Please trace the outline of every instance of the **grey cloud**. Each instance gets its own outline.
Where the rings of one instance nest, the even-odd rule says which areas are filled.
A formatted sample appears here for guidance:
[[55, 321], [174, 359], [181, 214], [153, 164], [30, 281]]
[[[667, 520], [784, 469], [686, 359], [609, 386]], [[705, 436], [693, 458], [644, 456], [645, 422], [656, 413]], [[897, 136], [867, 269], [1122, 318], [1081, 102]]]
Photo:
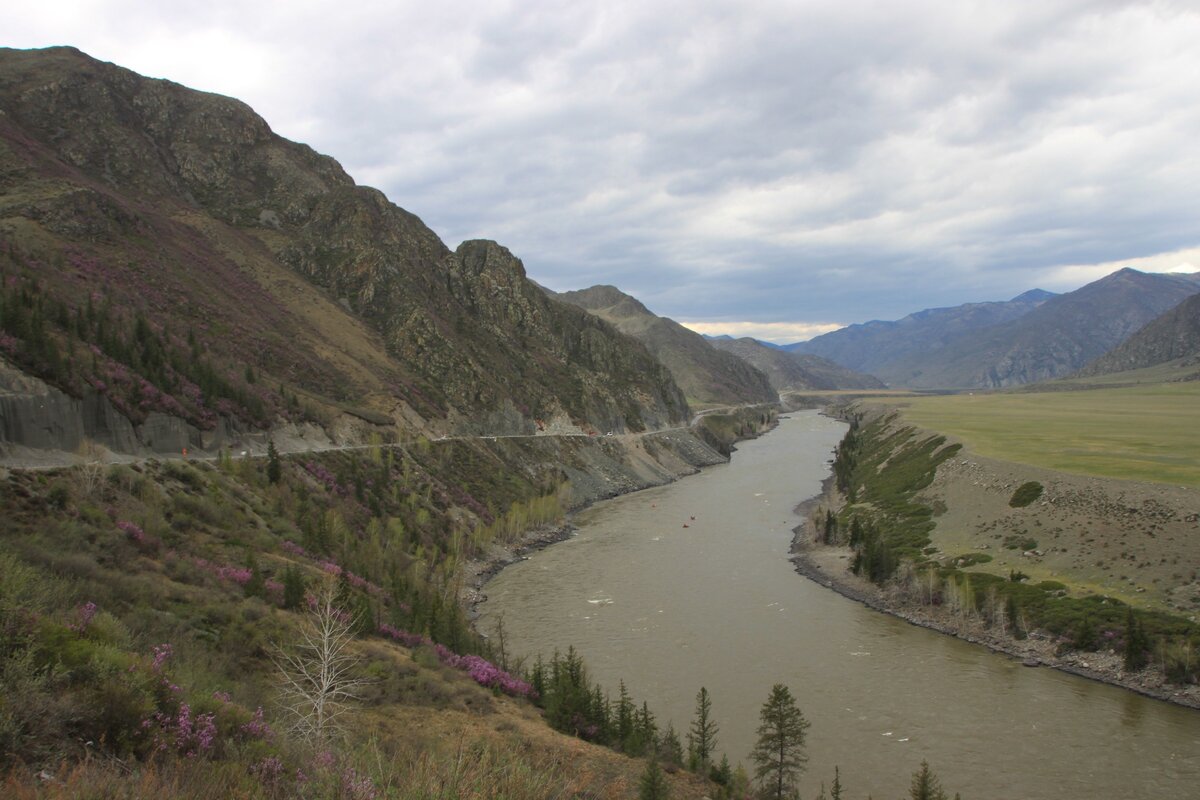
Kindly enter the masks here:
[[[375, 4], [259, 3], [155, 4], [154, 12], [132, 15], [132, 3], [98, 2], [71, 32], [80, 48], [120, 63], [123, 38], [156, 37], [183, 49], [197, 30], [224, 30], [269, 52], [280, 73], [255, 76], [255, 96], [245, 96], [282, 134], [304, 139], [429, 223], [453, 247], [461, 238], [495, 237], [523, 259], [532, 277], [557, 290], [613, 282], [667, 316], [690, 319], [855, 321], [897, 317], [921, 307], [1009, 297], [1043, 282], [1059, 266], [1113, 261], [1194, 246], [1199, 242], [1200, 157], [1192, 155], [1200, 123], [1195, 94], [1200, 16], [1185, 4], [1048, 0], [1039, 3], [945, 2], [672, 2]], [[31, 47], [57, 23], [47, 15], [19, 26]], [[214, 74], [168, 76], [214, 89]]]

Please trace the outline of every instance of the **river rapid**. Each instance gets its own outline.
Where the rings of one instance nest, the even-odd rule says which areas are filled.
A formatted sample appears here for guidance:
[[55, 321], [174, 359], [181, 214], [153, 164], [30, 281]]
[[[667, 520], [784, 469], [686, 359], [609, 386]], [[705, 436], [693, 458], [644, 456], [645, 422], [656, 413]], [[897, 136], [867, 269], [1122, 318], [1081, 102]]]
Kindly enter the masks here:
[[906, 793], [911, 774], [927, 759], [949, 792], [971, 800], [986, 798], [1037, 798], [1200, 797], [1200, 713], [1052, 670], [1026, 667], [1009, 658], [869, 609], [796, 574], [788, 558], [798, 503], [817, 494], [845, 425], [811, 411], [790, 415], [770, 434], [741, 444], [731, 461], [675, 483], [602, 502], [576, 516], [578, 534], [505, 569], [487, 585], [477, 629], [488, 634], [503, 614], [507, 649], [528, 656], [576, 646], [596, 679], [615, 697], [621, 679], [638, 702], [646, 699], [663, 728], [671, 720], [684, 743], [700, 686], [708, 687], [719, 728], [718, 749], [753, 772], [749, 757], [762, 704], [774, 683], [787, 683], [810, 724], [802, 796], [815, 797], [822, 781], [828, 788], [837, 764], [848, 797], [897, 797]]

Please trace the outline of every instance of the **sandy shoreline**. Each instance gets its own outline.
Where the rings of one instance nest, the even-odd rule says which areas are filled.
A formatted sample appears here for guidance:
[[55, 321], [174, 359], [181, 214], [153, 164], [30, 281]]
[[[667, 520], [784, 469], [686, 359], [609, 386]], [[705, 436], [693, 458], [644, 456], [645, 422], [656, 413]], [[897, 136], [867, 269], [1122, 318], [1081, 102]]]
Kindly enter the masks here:
[[799, 504], [794, 511], [803, 519], [794, 530], [791, 561], [800, 575], [874, 610], [894, 616], [914, 625], [958, 638], [1021, 661], [1029, 667], [1045, 666], [1081, 677], [1126, 689], [1148, 697], [1200, 710], [1200, 687], [1165, 684], [1159, 671], [1150, 667], [1130, 674], [1124, 670], [1122, 656], [1112, 651], [1056, 654], [1057, 644], [1050, 636], [1034, 631], [1023, 641], [994, 632], [977, 621], [962, 622], [951, 615], [936, 608], [903, 601], [897, 593], [877, 586], [853, 574], [849, 568], [850, 548], [821, 545], [815, 539], [814, 515], [821, 509], [838, 507], [840, 503], [833, 491], [831, 476], [823, 485], [823, 493]]

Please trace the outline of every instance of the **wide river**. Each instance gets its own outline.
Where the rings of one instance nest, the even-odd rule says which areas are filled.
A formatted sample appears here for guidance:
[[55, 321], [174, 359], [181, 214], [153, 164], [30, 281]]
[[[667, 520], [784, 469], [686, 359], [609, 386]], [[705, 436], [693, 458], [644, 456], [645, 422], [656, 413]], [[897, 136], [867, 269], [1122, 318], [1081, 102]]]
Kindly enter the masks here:
[[576, 646], [596, 679], [614, 695], [622, 678], [636, 701], [647, 700], [663, 726], [671, 720], [684, 741], [700, 686], [708, 687], [719, 727], [718, 749], [748, 768], [761, 706], [774, 683], [787, 683], [810, 724], [802, 795], [812, 798], [839, 766], [849, 797], [899, 797], [922, 760], [928, 760], [948, 791], [970, 799], [1200, 798], [1200, 713], [1044, 668], [1028, 668], [1011, 659], [865, 608], [795, 573], [787, 557], [798, 502], [817, 494], [844, 425], [811, 412], [794, 414], [762, 439], [741, 443], [731, 462], [666, 486], [605, 501], [577, 515], [578, 534], [504, 570], [486, 586], [479, 629], [489, 633], [502, 613], [508, 650], [530, 656]]

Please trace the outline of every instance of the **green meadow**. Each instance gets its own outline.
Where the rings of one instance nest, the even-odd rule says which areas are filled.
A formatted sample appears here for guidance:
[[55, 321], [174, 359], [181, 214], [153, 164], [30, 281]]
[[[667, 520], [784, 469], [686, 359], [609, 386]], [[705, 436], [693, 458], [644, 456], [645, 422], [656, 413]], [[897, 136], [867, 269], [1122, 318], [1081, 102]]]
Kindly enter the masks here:
[[986, 393], [908, 398], [897, 402], [906, 420], [918, 426], [956, 437], [980, 455], [1080, 474], [1200, 487], [1200, 381], [1181, 383], [1046, 392]]

